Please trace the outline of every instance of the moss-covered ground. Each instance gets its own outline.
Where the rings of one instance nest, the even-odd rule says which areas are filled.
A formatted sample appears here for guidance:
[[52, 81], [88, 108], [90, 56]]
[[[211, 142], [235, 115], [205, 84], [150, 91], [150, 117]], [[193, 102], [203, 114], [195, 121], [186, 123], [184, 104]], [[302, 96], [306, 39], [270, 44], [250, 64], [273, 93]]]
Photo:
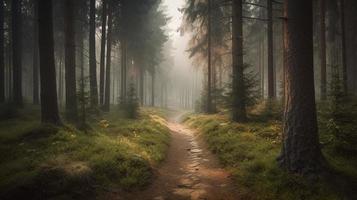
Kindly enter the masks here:
[[254, 111], [247, 123], [235, 123], [231, 122], [227, 113], [222, 113], [214, 115], [191, 114], [184, 117], [184, 122], [189, 126], [196, 129], [206, 141], [211, 151], [216, 154], [221, 162], [227, 169], [231, 171], [237, 187], [243, 199], [286, 200], [300, 200], [304, 199], [313, 200], [357, 199], [357, 159], [354, 155], [342, 154], [336, 151], [333, 143], [327, 141], [332, 137], [328, 132], [325, 119], [320, 118], [320, 133], [323, 152], [331, 167], [331, 174], [318, 178], [310, 179], [296, 175], [289, 174], [278, 167], [276, 160], [279, 155], [281, 148], [282, 124], [279, 118], [280, 114], [269, 113], [262, 111]]
[[164, 159], [169, 142], [169, 131], [165, 125], [164, 111], [153, 109], [141, 109], [140, 118], [135, 120], [124, 119], [116, 112], [104, 114], [100, 117], [94, 117], [88, 121], [91, 130], [84, 132], [70, 125], [59, 127], [39, 124], [39, 108], [28, 108], [13, 116], [0, 121], [0, 199], [96, 199], [103, 193], [114, 190], [128, 190], [139, 189], [150, 183], [154, 168]]

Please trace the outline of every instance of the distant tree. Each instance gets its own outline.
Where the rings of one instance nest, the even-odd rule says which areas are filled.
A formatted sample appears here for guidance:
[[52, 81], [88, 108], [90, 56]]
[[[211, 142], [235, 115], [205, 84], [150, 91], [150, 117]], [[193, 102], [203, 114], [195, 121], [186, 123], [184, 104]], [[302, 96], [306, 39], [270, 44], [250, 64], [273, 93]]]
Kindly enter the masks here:
[[103, 105], [104, 103], [105, 77], [105, 50], [107, 38], [106, 32], [107, 28], [107, 17], [108, 4], [107, 0], [102, 0], [102, 24], [101, 29], [102, 27], [101, 42], [100, 63], [100, 84], [99, 88], [100, 100], [100, 105]]
[[138, 117], [139, 104], [138, 100], [134, 83], [130, 83], [128, 90], [127, 96], [125, 104], [126, 117], [134, 119]]
[[5, 64], [4, 47], [5, 47], [4, 40], [4, 10], [4, 1], [2, 0], [0, 0], [0, 103], [6, 102], [5, 101]]
[[340, 0], [340, 16], [341, 32], [342, 50], [341, 55], [342, 53], [342, 64], [343, 80], [342, 78], [343, 85], [343, 89], [345, 94], [349, 93], [348, 92], [348, 85], [347, 81], [348, 81], [347, 67], [347, 63], [346, 44], [346, 34], [345, 15], [345, 0]]
[[110, 94], [111, 76], [111, 63], [112, 49], [112, 45], [113, 19], [113, 12], [111, 4], [107, 4], [109, 5], [108, 12], [108, 24], [107, 43], [107, 53], [106, 70], [105, 95], [105, 99], [104, 103], [103, 110], [108, 112], [110, 109]]
[[[38, 21], [36, 20], [34, 20], [33, 25], [33, 35], [34, 33], [33, 42], [33, 104], [38, 105], [39, 103], [39, 60], [38, 33]], [[37, 0], [33, 0], [34, 6], [34, 18], [36, 19], [38, 18], [37, 14], [38, 16], [38, 2]]]
[[327, 65], [326, 54], [326, 4], [325, 0], [320, 0], [320, 6], [319, 4], [320, 10], [320, 29], [319, 27], [320, 35], [320, 63], [321, 83], [321, 92], [320, 90], [322, 100], [326, 100], [327, 87], [326, 70]]
[[275, 0], [267, 0], [268, 21], [268, 97], [269, 99], [273, 99], [276, 97], [276, 93], [274, 73], [274, 46], [273, 33], [274, 35], [273, 28], [273, 1]]
[[96, 47], [95, 43], [96, 39], [95, 34], [96, 36], [96, 25], [95, 21], [96, 17], [96, 0], [90, 0], [90, 20], [89, 24], [90, 28], [89, 33], [89, 62], [90, 83], [90, 97], [91, 107], [93, 108], [98, 106], [98, 99], [97, 80], [97, 70], [96, 51]]
[[65, 76], [66, 84], [66, 118], [73, 122], [77, 122], [78, 118], [77, 101], [76, 78], [76, 63], [75, 58], [76, 60], [75, 37], [75, 30], [74, 11], [75, 7], [74, 6], [74, 2], [71, 0], [65, 0], [65, 39], [65, 72], [66, 78]]
[[39, 43], [40, 70], [41, 100], [41, 110], [42, 122], [44, 123], [61, 124], [60, 118], [58, 113], [57, 96], [56, 79], [56, 75], [54, 53], [54, 48], [52, 10], [52, 1], [44, 0], [39, 0], [38, 7]]
[[13, 103], [17, 106], [22, 107], [23, 105], [22, 88], [22, 27], [21, 4], [21, 0], [12, 0], [11, 12], [12, 14], [12, 23], [11, 25], [12, 29], [11, 34], [12, 32], [12, 55], [13, 75]]
[[357, 9], [357, 1], [355, 0], [345, 0], [344, 4], [346, 27], [345, 26], [346, 31], [345, 35], [346, 45], [346, 62], [347, 66], [348, 82], [349, 90], [352, 94], [356, 95], [357, 93], [357, 66], [356, 68], [357, 60], [357, 16], [355, 13]]
[[207, 18], [207, 56], [207, 76], [208, 74], [207, 81], [207, 98], [206, 107], [207, 105], [206, 111], [207, 113], [211, 113], [213, 112], [212, 95], [212, 35], [212, 0], [206, 0], [208, 1]]
[[325, 161], [321, 152], [318, 133], [315, 98], [313, 64], [313, 35], [312, 24], [313, 20], [312, 13], [312, 2], [309, 0], [286, 0], [284, 9], [285, 15], [285, 22], [284, 26], [286, 26], [284, 35], [285, 39], [285, 48], [287, 53], [286, 62], [285, 88], [286, 92], [284, 116], [283, 129], [283, 145], [281, 154], [278, 160], [281, 166], [291, 172], [307, 175], [320, 173], [324, 166]]

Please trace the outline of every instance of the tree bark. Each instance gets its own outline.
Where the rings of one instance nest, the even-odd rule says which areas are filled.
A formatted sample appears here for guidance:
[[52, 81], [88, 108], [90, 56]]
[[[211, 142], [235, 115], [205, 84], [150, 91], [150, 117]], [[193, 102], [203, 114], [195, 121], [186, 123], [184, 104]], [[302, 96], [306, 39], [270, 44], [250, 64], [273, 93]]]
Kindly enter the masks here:
[[107, 53], [106, 70], [106, 74], [105, 93], [105, 100], [103, 110], [107, 112], [109, 112], [110, 108], [110, 93], [111, 75], [111, 61], [112, 43], [112, 22], [113, 24], [112, 16], [113, 14], [111, 9], [109, 7], [108, 18], [108, 26], [107, 45]]
[[348, 94], [348, 87], [347, 80], [348, 82], [347, 65], [346, 46], [346, 38], [345, 13], [345, 4], [344, 0], [340, 0], [340, 14], [341, 32], [342, 50], [341, 55], [342, 53], [342, 66], [343, 80], [342, 78], [343, 84], [343, 89], [345, 94]]
[[21, 107], [23, 107], [22, 86], [22, 33], [21, 22], [22, 24], [21, 15], [21, 0], [12, 0], [12, 6], [11, 10], [12, 14], [12, 48], [13, 56], [12, 54], [13, 66], [13, 102], [16, 106]]
[[242, 0], [233, 0], [233, 4], [232, 13], [233, 11], [232, 26], [233, 26], [232, 33], [233, 40], [232, 47], [233, 70], [232, 85], [232, 91], [233, 95], [232, 96], [233, 114], [232, 116], [234, 121], [238, 122], [245, 121], [247, 117], [246, 114], [245, 88], [244, 83], [244, 74], [243, 51], [243, 31], [242, 8]]
[[89, 69], [90, 73], [90, 99], [91, 107], [94, 108], [98, 106], [98, 99], [97, 80], [97, 72], [96, 49], [96, 44], [95, 46], [96, 41], [95, 37], [96, 31], [95, 17], [96, 15], [95, 0], [90, 0], [90, 21], [89, 42], [89, 61], [90, 65]]
[[139, 77], [140, 75], [139, 79], [140, 78], [139, 82], [140, 82], [139, 94], [140, 98], [140, 105], [143, 106], [144, 104], [144, 77], [145, 73], [144, 75], [145, 72], [142, 65], [141, 65], [142, 67], [140, 69], [140, 73]]
[[39, 5], [38, 12], [39, 21], [38, 19], [39, 31], [39, 46], [40, 68], [40, 74], [41, 96], [41, 105], [42, 123], [50, 123], [58, 125], [61, 124], [60, 118], [58, 112], [57, 98], [56, 81], [56, 75], [54, 53], [53, 25], [52, 14], [52, 1], [44, 0], [39, 0], [38, 7]]
[[291, 172], [306, 175], [319, 173], [323, 169], [324, 161], [320, 148], [317, 123], [315, 99], [313, 61], [313, 57], [312, 2], [309, 0], [285, 0], [284, 10], [285, 12], [285, 34], [284, 32], [285, 42], [284, 47], [287, 54], [285, 76], [285, 88], [286, 92], [283, 127], [283, 145], [281, 154], [278, 160], [281, 166]]
[[267, 1], [268, 15], [268, 98], [271, 99], [275, 99], [276, 95], [275, 88], [274, 69], [274, 49], [273, 30], [273, 0], [269, 0]]
[[212, 107], [212, 66], [211, 51], [212, 47], [211, 46], [212, 42], [211, 31], [211, 8], [211, 0], [208, 0], [208, 22], [207, 26], [208, 48], [207, 47], [208, 55], [208, 61], [207, 65], [208, 67], [207, 87], [207, 100], [206, 111], [207, 113], [211, 113], [213, 112]]
[[345, 17], [346, 25], [345, 30], [349, 30], [347, 31], [346, 32], [346, 61], [347, 65], [348, 83], [349, 91], [354, 92], [352, 93], [357, 94], [357, 16], [355, 13], [357, 9], [357, 1], [355, 0], [345, 0]]
[[121, 44], [121, 96], [121, 102], [119, 103], [125, 103], [126, 101], [126, 87], [127, 89], [126, 82], [127, 84], [126, 77], [127, 73], [126, 69], [127, 61], [127, 55], [126, 50], [127, 52], [127, 47], [126, 40], [124, 39], [122, 39]]
[[106, 35], [107, 17], [107, 9], [108, 5], [107, 0], [103, 0], [102, 2], [103, 6], [102, 11], [102, 32], [101, 36], [102, 36], [101, 40], [101, 44], [100, 63], [100, 86], [99, 90], [100, 96], [100, 105], [102, 105], [104, 104], [104, 100], [105, 80], [105, 54], [106, 40]]
[[151, 93], [151, 106], [154, 107], [155, 107], [155, 74], [156, 76], [155, 71], [155, 69], [153, 69], [152, 73], [151, 88], [152, 86], [151, 90], [152, 88]]
[[[34, 105], [38, 105], [39, 103], [39, 56], [38, 37], [38, 23], [35, 19], [34, 24], [34, 30], [33, 53], [33, 103]], [[36, 20], [38, 17], [38, 4], [37, 6], [38, 2], [37, 0], [34, 0], [34, 16]]]
[[0, 103], [4, 103], [5, 101], [5, 68], [4, 43], [4, 1], [2, 0], [0, 0]]
[[65, 58], [65, 74], [66, 88], [66, 116], [67, 120], [74, 122], [78, 121], [77, 99], [76, 80], [76, 64], [75, 57], [76, 59], [75, 46], [75, 33], [74, 29], [75, 25], [74, 16], [74, 9], [73, 0], [65, 0]]
[[321, 92], [321, 100], [326, 100], [327, 96], [327, 88], [326, 69], [327, 64], [326, 55], [326, 4], [325, 0], [320, 0], [320, 55], [321, 81]]

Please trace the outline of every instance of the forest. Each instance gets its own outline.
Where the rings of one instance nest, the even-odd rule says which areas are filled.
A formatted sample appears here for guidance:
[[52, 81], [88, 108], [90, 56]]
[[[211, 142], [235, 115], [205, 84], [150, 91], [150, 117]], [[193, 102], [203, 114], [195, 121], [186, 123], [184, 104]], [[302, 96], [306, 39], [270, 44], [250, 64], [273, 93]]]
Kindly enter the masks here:
[[88, 199], [109, 200], [346, 200], [357, 200], [357, 0], [0, 0], [0, 200]]

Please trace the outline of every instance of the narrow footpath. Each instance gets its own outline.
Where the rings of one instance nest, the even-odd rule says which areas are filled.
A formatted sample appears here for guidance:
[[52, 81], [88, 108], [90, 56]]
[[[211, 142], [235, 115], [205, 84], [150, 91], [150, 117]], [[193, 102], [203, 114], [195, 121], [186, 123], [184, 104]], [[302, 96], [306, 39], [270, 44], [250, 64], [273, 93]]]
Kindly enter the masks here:
[[137, 192], [124, 197], [116, 197], [119, 199], [136, 200], [235, 200], [240, 199], [230, 178], [230, 174], [221, 168], [217, 160], [206, 147], [203, 140], [194, 134], [194, 131], [179, 123], [179, 114], [168, 123], [168, 126], [171, 131], [171, 143], [168, 152], [167, 158], [158, 170], [155, 180], [145, 191]]

